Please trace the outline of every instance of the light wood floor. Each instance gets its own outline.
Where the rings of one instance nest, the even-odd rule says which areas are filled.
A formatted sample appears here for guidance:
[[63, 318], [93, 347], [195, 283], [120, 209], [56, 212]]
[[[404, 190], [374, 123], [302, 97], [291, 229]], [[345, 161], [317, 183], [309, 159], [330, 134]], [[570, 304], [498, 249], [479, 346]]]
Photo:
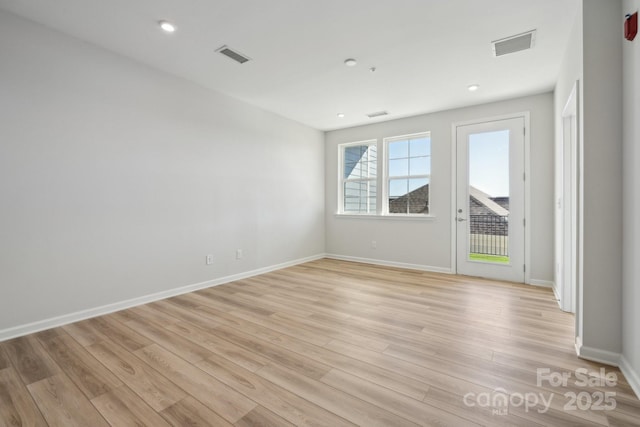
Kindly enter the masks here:
[[[371, 266], [332, 260], [321, 260], [0, 343], [0, 425], [50, 426], [184, 426], [188, 425], [237, 426], [413, 426], [418, 425], [619, 426], [640, 425], [640, 403], [618, 369], [606, 367], [606, 372], [617, 374], [617, 385], [595, 384], [582, 388], [576, 385], [575, 369], [586, 368], [594, 381], [601, 377], [600, 365], [577, 359], [572, 345], [573, 317], [559, 311], [551, 290], [478, 279]], [[616, 410], [566, 410], [571, 394], [583, 392], [593, 396], [613, 391]], [[551, 374], [572, 374], [566, 386], [554, 386], [547, 381], [537, 384], [537, 368], [548, 368]], [[486, 398], [502, 394], [512, 399], [508, 408], [489, 405]], [[540, 394], [552, 404], [545, 413], [543, 403], [526, 409], [520, 396], [533, 403]]]

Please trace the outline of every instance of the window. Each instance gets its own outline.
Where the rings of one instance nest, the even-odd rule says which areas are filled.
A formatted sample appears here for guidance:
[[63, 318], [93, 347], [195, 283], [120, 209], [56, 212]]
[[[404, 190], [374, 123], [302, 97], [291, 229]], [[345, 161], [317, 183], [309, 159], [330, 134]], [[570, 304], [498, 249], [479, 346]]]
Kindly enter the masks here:
[[[377, 140], [345, 144], [339, 145], [340, 161], [339, 204], [339, 214], [395, 215], [429, 215], [430, 211], [429, 199], [431, 175], [431, 135], [427, 132], [418, 134], [387, 138], [380, 145]], [[384, 153], [384, 159], [378, 175], [378, 153]], [[378, 191], [380, 187], [383, 202], [378, 203]]]
[[378, 186], [377, 177], [377, 145], [376, 140], [362, 143], [347, 144], [340, 146], [341, 160], [341, 195], [342, 213], [359, 214], [375, 214], [377, 211], [377, 190]]
[[387, 174], [386, 178], [387, 200], [386, 212], [390, 214], [429, 214], [429, 194], [431, 167], [431, 143], [429, 133], [385, 139], [385, 143], [387, 151]]

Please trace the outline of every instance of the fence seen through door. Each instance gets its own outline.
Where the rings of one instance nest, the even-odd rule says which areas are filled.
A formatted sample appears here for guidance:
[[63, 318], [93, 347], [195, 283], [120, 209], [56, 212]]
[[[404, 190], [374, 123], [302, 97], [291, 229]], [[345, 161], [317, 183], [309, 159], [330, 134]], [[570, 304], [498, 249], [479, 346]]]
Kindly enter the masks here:
[[469, 259], [473, 260], [503, 263], [509, 261], [509, 196], [492, 196], [471, 185], [469, 191], [468, 209]]
[[501, 256], [508, 257], [508, 217], [489, 215], [470, 215], [470, 250], [472, 258], [473, 254]]

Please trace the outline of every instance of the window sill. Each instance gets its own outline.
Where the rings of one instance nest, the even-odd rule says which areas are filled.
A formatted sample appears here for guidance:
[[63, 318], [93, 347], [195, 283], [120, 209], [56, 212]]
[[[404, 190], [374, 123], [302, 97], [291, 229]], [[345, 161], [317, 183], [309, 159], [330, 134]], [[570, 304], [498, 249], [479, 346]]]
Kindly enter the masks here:
[[436, 220], [436, 217], [431, 215], [395, 215], [389, 214], [385, 215], [371, 214], [346, 214], [338, 213], [333, 216], [337, 218], [348, 219], [354, 219], [377, 220], [387, 220], [410, 221], [432, 221]]

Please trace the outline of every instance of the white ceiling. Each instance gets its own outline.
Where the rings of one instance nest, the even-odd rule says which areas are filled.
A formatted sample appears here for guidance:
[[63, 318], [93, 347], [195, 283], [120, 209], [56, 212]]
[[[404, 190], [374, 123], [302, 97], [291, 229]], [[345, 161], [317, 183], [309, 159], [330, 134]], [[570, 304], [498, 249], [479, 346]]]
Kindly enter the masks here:
[[[567, 44], [571, 25], [577, 12], [578, 0], [54, 0], [0, 0], [0, 7], [126, 56], [321, 130], [329, 130], [547, 91], [553, 88]], [[493, 58], [490, 41], [537, 29], [535, 49], [497, 58]], [[227, 45], [253, 59], [241, 66], [214, 51], [223, 45]], [[157, 21], [162, 19], [175, 23], [179, 30], [169, 36], [158, 29]], [[391, 112], [386, 118], [368, 119], [365, 114], [382, 110]], [[349, 69], [342, 62], [348, 58], [357, 58], [358, 66]], [[468, 92], [467, 86], [474, 83], [482, 85], [476, 93]], [[341, 119], [336, 116], [340, 111], [346, 115]], [[375, 74], [368, 70], [376, 66]]]

